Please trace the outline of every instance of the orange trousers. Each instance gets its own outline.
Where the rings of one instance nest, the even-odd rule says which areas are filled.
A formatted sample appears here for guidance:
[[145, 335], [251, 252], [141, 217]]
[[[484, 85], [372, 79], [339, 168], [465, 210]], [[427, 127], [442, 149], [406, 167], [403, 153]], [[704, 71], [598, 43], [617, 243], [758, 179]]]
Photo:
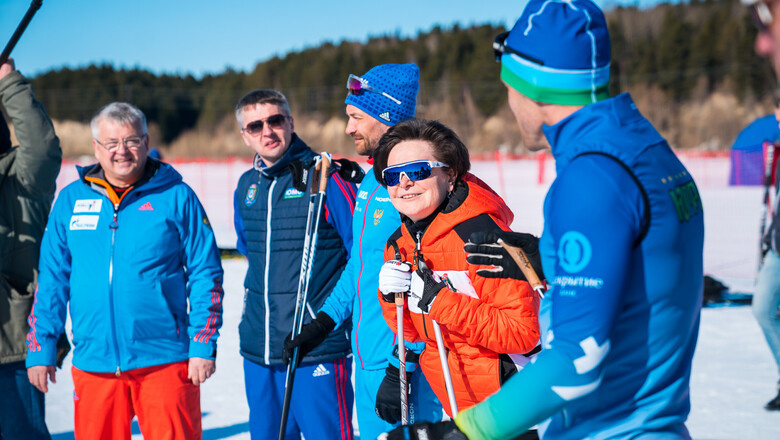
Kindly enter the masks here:
[[200, 403], [200, 390], [187, 379], [188, 361], [174, 363], [143, 368], [122, 372], [118, 376], [113, 373], [89, 373], [73, 367], [72, 372], [74, 387], [75, 427], [74, 432], [76, 440], [97, 440], [102, 439], [131, 440], [131, 421], [136, 414], [141, 432], [145, 440], [176, 439], [202, 439]]

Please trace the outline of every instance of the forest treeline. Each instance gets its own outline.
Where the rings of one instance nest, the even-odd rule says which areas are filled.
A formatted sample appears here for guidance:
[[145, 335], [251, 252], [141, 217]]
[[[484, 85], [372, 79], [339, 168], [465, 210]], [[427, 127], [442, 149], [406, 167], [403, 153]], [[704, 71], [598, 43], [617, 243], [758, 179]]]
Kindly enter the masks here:
[[[359, 75], [378, 63], [414, 62], [422, 69], [418, 115], [440, 119], [456, 128], [464, 138], [480, 144], [481, 149], [507, 148], [505, 135], [485, 136], [484, 131], [501, 132], [511, 121], [506, 108], [506, 93], [499, 79], [499, 65], [495, 62], [491, 46], [495, 35], [505, 30], [501, 25], [486, 24], [468, 27], [435, 28], [409, 38], [392, 35], [376, 36], [363, 43], [348, 41], [323, 44], [258, 63], [252, 72], [227, 71], [198, 78], [97, 65], [76, 69], [63, 68], [38, 75], [32, 80], [36, 93], [53, 119], [86, 122], [100, 106], [117, 99], [137, 104], [156, 128], [157, 143], [168, 146], [187, 131], [209, 132], [227, 124], [236, 101], [247, 91], [257, 88], [276, 88], [289, 97], [294, 117], [323, 123], [343, 116], [345, 81], [350, 72]], [[714, 133], [720, 147], [750, 118], [768, 111], [776, 84], [768, 63], [756, 56], [752, 47], [756, 32], [744, 7], [736, 0], [701, 0], [673, 5], [664, 3], [648, 10], [622, 6], [606, 12], [612, 39], [612, 94], [631, 90], [642, 110], [677, 147], [696, 147], [711, 140], [705, 127], [685, 127], [683, 111], [716, 113], [719, 106], [734, 114], [708, 116], [720, 133]], [[723, 103], [705, 108], [714, 96], [720, 96]], [[200, 151], [198, 155], [220, 155], [215, 151]], [[724, 127], [719, 118], [736, 122]], [[509, 144], [511, 150], [523, 147]]]

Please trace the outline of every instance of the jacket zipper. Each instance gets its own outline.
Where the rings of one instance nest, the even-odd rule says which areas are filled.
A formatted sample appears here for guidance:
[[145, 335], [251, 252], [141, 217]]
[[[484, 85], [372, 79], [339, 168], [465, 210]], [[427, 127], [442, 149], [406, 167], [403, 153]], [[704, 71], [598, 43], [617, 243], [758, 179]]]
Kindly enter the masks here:
[[115, 244], [116, 232], [118, 228], [118, 215], [119, 203], [114, 203], [113, 205], [114, 209], [113, 220], [109, 226], [112, 232], [110, 257], [109, 264], [109, 291], [110, 313], [111, 323], [112, 321], [114, 346], [116, 347], [115, 358], [117, 367], [115, 374], [118, 378], [121, 374], [120, 367], [120, 361], [115, 312], [115, 308], [113, 282], [113, 273]]
[[[264, 267], [264, 290], [265, 324], [264, 358], [266, 365], [270, 364], [270, 310], [268, 290], [269, 273], [271, 241], [271, 228], [273, 191], [278, 179], [275, 176], [269, 187], [267, 202], [266, 229], [266, 251]], [[260, 176], [257, 182], [262, 185]]]

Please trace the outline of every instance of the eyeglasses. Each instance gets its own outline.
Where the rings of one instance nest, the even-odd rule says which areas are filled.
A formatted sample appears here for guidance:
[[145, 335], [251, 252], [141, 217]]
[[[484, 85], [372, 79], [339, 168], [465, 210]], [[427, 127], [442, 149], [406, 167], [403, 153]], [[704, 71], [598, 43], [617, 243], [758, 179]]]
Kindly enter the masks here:
[[358, 96], [362, 94], [364, 91], [379, 94], [393, 101], [398, 105], [402, 105], [402, 102], [394, 97], [384, 92], [380, 91], [373, 87], [367, 84], [367, 80], [350, 73], [347, 83], [347, 88], [350, 94], [353, 94]]
[[119, 149], [119, 146], [123, 144], [127, 149], [131, 150], [135, 150], [139, 148], [142, 144], [146, 134], [145, 134], [140, 137], [130, 137], [120, 140], [111, 139], [104, 142], [102, 142], [96, 138], [94, 139], [96, 143], [106, 150], [110, 152], [114, 152]]
[[540, 65], [544, 65], [543, 61], [525, 54], [510, 47], [505, 45], [505, 41], [508, 36], [510, 32], [509, 31], [498, 34], [495, 38], [493, 44], [493, 49], [496, 62], [501, 62], [501, 58], [504, 53], [509, 53], [517, 55], [524, 59], [531, 61], [536, 64]]
[[268, 124], [269, 128], [274, 129], [280, 128], [286, 120], [288, 116], [281, 114], [278, 114], [267, 117], [265, 120], [256, 120], [249, 123], [241, 130], [246, 132], [251, 135], [257, 135], [261, 134], [263, 130], [264, 124]]
[[405, 175], [410, 181], [418, 181], [426, 179], [431, 176], [433, 168], [442, 167], [449, 167], [449, 165], [437, 161], [425, 160], [418, 160], [387, 167], [382, 172], [382, 177], [385, 184], [390, 187], [400, 184], [401, 175]]
[[770, 26], [773, 20], [771, 9], [768, 4], [760, 0], [753, 3], [750, 7], [750, 12], [753, 23], [758, 29], [761, 32], [766, 31]]

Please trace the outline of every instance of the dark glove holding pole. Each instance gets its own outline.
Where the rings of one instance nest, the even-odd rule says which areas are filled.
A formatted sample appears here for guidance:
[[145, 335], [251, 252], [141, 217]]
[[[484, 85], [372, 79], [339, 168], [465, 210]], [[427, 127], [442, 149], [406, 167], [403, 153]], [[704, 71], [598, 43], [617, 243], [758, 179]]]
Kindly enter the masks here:
[[444, 280], [438, 281], [434, 278], [434, 274], [431, 270], [418, 268], [416, 273], [423, 281], [424, 287], [421, 299], [418, 302], [418, 306], [424, 313], [428, 313], [433, 302], [440, 291], [447, 286], [446, 282]]
[[380, 435], [379, 439], [390, 440], [468, 440], [468, 436], [461, 432], [453, 421], [449, 420], [444, 422], [428, 423], [428, 422], [398, 427], [386, 434]]
[[[391, 424], [397, 423], [401, 421], [401, 402], [399, 396], [400, 384], [399, 369], [393, 365], [391, 363], [386, 369], [386, 375], [379, 387], [376, 397], [375, 412], [382, 419]], [[411, 383], [412, 372], [406, 372], [407, 384]]]
[[323, 312], [319, 312], [316, 318], [301, 328], [301, 332], [292, 340], [292, 331], [286, 338], [283, 345], [282, 359], [285, 365], [289, 363], [295, 348], [299, 346], [298, 364], [310, 352], [326, 339], [332, 330], [337, 326], [329, 315]]
[[528, 281], [507, 251], [498, 243], [499, 239], [511, 246], [521, 248], [527, 256], [534, 270], [540, 279], [544, 278], [538, 245], [539, 239], [531, 234], [496, 230], [492, 231], [472, 233], [468, 242], [464, 245], [464, 249], [467, 254], [467, 263], [475, 265], [491, 266], [490, 268], [477, 270], [477, 274], [486, 278], [511, 278], [524, 281]]
[[336, 165], [335, 167], [337, 172], [342, 179], [348, 182], [355, 183], [360, 183], [365, 175], [365, 173], [358, 163], [344, 158], [332, 160]]

